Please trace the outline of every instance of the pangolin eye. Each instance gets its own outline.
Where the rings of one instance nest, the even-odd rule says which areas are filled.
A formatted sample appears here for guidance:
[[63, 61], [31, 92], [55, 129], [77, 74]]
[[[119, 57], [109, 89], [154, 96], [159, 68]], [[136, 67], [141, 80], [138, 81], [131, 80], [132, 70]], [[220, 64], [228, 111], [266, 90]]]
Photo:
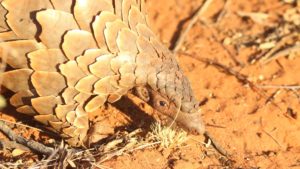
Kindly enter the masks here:
[[167, 106], [167, 103], [165, 101], [161, 100], [160, 102], [159, 100], [159, 105], [163, 107]]

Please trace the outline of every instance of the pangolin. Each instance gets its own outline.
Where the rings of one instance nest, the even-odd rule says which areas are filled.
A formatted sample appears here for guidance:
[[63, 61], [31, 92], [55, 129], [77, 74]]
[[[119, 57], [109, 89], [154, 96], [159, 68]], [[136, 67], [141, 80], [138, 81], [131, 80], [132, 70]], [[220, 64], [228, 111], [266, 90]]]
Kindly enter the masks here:
[[72, 146], [80, 146], [85, 145], [91, 125], [88, 114], [107, 103], [114, 103], [129, 92], [133, 92], [138, 97], [166, 116], [170, 117], [187, 129], [200, 133], [204, 133], [204, 126], [199, 113], [199, 104], [194, 95], [188, 80], [179, 66], [172, 52], [160, 42], [148, 26], [144, 0], [0, 0], [1, 4], [0, 9], [0, 36], [1, 58], [10, 68], [0, 75], [3, 80], [2, 85], [14, 93], [10, 100], [10, 104], [16, 107], [16, 111], [34, 117], [34, 119], [55, 131]]

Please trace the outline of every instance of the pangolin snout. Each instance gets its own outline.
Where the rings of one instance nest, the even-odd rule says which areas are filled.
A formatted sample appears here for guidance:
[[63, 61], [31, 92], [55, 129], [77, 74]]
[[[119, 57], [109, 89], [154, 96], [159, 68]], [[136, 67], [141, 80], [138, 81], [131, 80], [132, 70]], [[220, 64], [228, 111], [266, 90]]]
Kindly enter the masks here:
[[191, 132], [199, 134], [203, 134], [205, 131], [205, 126], [202, 119], [201, 114], [200, 112], [194, 113], [189, 113], [179, 112], [178, 115], [175, 120], [177, 121], [177, 123], [185, 129]]

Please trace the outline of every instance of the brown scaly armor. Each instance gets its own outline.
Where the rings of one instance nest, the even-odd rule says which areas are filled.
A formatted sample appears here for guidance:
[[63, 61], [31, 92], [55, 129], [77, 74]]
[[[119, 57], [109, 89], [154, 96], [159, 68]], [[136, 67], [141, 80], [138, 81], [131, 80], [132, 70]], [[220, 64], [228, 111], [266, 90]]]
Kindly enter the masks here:
[[203, 133], [204, 127], [198, 109], [198, 102], [195, 98], [189, 82], [178, 65], [174, 56], [158, 39], [149, 28], [147, 23], [143, 0], [2, 0], [0, 8], [0, 46], [2, 51], [1, 58], [12, 68], [2, 74], [3, 86], [15, 93], [10, 99], [10, 104], [14, 106], [18, 112], [33, 116], [36, 121], [42, 123], [61, 135], [68, 143], [74, 146], [80, 146], [84, 144], [90, 128], [88, 113], [97, 109], [107, 102], [114, 103], [130, 91], [135, 90], [135, 94], [154, 108], [164, 114], [174, 119], [188, 129]]

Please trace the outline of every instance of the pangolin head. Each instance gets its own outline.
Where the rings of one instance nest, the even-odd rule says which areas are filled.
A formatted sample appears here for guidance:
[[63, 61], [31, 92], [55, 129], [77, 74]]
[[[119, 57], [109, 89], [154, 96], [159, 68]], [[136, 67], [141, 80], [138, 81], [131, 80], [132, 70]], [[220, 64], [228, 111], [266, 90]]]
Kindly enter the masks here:
[[199, 107], [199, 103], [195, 97], [193, 92], [189, 81], [180, 68], [173, 54], [169, 53], [170, 57], [165, 57], [161, 65], [157, 70], [155, 75], [153, 78], [153, 73], [144, 76], [148, 76], [148, 84], [136, 87], [135, 88], [135, 94], [154, 108], [154, 109], [176, 121], [180, 126], [189, 131], [195, 132], [203, 135], [205, 128], [201, 116]]

